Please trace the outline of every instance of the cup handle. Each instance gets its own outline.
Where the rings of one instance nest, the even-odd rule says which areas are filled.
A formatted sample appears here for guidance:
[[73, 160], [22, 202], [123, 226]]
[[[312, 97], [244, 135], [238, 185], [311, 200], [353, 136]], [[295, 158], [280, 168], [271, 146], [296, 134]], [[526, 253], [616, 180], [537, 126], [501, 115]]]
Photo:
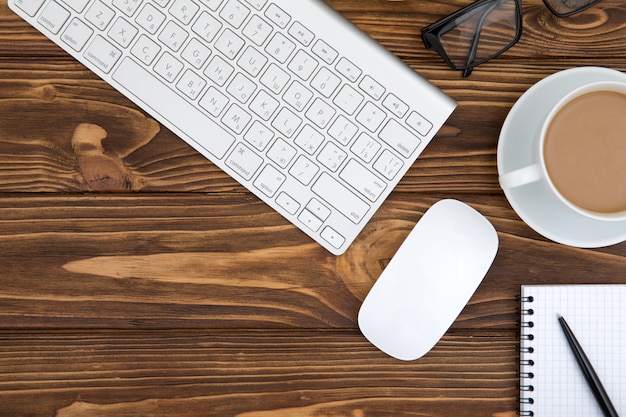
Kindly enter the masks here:
[[514, 188], [540, 180], [542, 177], [542, 172], [539, 164], [534, 164], [499, 176], [499, 180], [500, 186], [504, 189], [509, 189]]

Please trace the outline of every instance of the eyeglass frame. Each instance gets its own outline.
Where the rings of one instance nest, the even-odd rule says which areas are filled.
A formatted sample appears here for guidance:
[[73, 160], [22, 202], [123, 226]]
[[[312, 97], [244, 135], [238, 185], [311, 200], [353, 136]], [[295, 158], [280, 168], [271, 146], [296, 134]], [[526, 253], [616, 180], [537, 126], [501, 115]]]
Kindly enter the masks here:
[[543, 0], [543, 1], [546, 6], [555, 16], [560, 17], [568, 17], [583, 11], [595, 5], [601, 1], [602, 0], [595, 0], [580, 8], [572, 10], [572, 11], [565, 13], [561, 13], [557, 11], [553, 7], [549, 2], [548, 0]]
[[[516, 33], [511, 42], [504, 47], [497, 53], [489, 57], [474, 62], [472, 56], [476, 51], [482, 28], [483, 18], [489, 13], [484, 13], [477, 28], [469, 55], [468, 56], [468, 64], [460, 66], [455, 65], [449, 57], [442, 44], [440, 36], [448, 32], [458, 25], [456, 21], [462, 16], [469, 13], [473, 10], [491, 2], [497, 3], [506, 0], [478, 0], [431, 24], [421, 30], [421, 36], [424, 44], [427, 49], [436, 51], [451, 69], [463, 71], [463, 77], [469, 76], [475, 67], [491, 60], [505, 52], [517, 43], [521, 37], [522, 33], [522, 13], [521, 0], [507, 0], [516, 2], [515, 15]], [[600, 2], [602, 0], [595, 0], [580, 8], [566, 13], [558, 13], [547, 0], [542, 0], [551, 13], [558, 17], [567, 17], [585, 10]]]

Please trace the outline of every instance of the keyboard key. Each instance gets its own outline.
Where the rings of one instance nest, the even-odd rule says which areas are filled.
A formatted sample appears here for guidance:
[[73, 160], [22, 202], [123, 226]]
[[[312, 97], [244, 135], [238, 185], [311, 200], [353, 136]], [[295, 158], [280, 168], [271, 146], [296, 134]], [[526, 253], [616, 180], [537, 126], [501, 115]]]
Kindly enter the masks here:
[[349, 85], [345, 84], [334, 99], [333, 102], [335, 104], [345, 112], [349, 115], [353, 115], [365, 98], [353, 88]]
[[272, 123], [273, 128], [274, 127], [281, 133], [288, 138], [291, 138], [302, 123], [302, 119], [301, 119], [295, 114], [286, 108], [282, 108]]
[[379, 198], [386, 188], [387, 184], [382, 180], [376, 176], [369, 170], [352, 158], [347, 164], [340, 174], [339, 176], [370, 201], [374, 202]]
[[332, 207], [336, 209], [351, 221], [357, 223], [361, 222], [368, 211], [370, 206], [359, 198], [351, 191], [327, 173], [322, 173], [318, 180], [314, 184], [312, 189], [318, 196]]
[[306, 209], [316, 216], [319, 220], [326, 221], [331, 214], [331, 210], [314, 198], [309, 201], [310, 202], [306, 205]]
[[274, 4], [270, 4], [270, 5], [266, 11], [265, 14], [270, 20], [281, 28], [286, 28], [292, 18], [284, 11]]
[[253, 48], [254, 47], [249, 46], [244, 52], [239, 59], [237, 63], [246, 72], [253, 77], [256, 77], [261, 71], [268, 61], [268, 59], [265, 55]]
[[155, 34], [165, 20], [165, 15], [162, 13], [151, 4], [147, 3], [136, 18], [136, 22], [143, 28], [151, 34]]
[[272, 140], [274, 136], [274, 132], [256, 120], [245, 135], [244, 138], [248, 143], [252, 145], [258, 150], [262, 152]]
[[345, 238], [330, 226], [326, 226], [321, 233], [321, 237], [329, 243], [335, 248], [339, 249], [345, 242]]
[[224, 54], [228, 58], [232, 60], [237, 56], [242, 48], [245, 44], [245, 41], [234, 33], [231, 29], [227, 29], [221, 33], [215, 44], [215, 48]]
[[294, 141], [294, 143], [300, 147], [303, 150], [310, 155], [314, 155], [318, 150], [325, 140], [325, 136], [309, 125], [305, 125], [303, 129], [298, 134]]
[[54, 2], [49, 2], [46, 6], [41, 13], [38, 18], [38, 22], [44, 27], [54, 34], [57, 34], [70, 16], [69, 12], [61, 6]]
[[361, 70], [346, 58], [341, 58], [336, 66], [336, 70], [347, 78], [350, 82], [356, 82], [360, 76], [362, 72]]
[[170, 83], [174, 81], [178, 76], [184, 67], [185, 66], [168, 52], [165, 52], [161, 57], [156, 64], [154, 68], [156, 73], [160, 75], [164, 79]]
[[307, 118], [321, 129], [325, 129], [328, 125], [332, 119], [336, 112], [336, 110], [331, 106], [327, 104], [318, 98], [314, 102], [306, 113]]
[[200, 106], [210, 113], [213, 117], [218, 117], [229, 103], [228, 97], [218, 91], [215, 87], [211, 86], [207, 91], [203, 97], [199, 102]]
[[332, 172], [336, 172], [347, 158], [347, 153], [345, 152], [332, 142], [327, 142], [324, 147], [320, 153], [317, 158], [318, 161]]
[[95, 1], [89, 9], [85, 16], [86, 19], [94, 25], [97, 29], [103, 30], [107, 27], [112, 20], [115, 15], [115, 11], [110, 8], [100, 1]]
[[96, 66], [102, 71], [106, 73], [110, 72], [121, 56], [121, 51], [106, 40], [100, 36], [97, 35], [85, 51], [84, 55], [87, 60]]
[[246, 25], [242, 33], [249, 39], [258, 46], [263, 45], [273, 31], [273, 27], [258, 16], [254, 15]]
[[385, 91], [384, 87], [369, 76], [365, 76], [361, 82], [360, 81], [359, 87], [367, 94], [374, 99], [378, 100], [384, 95]]
[[199, 10], [199, 6], [191, 0], [175, 0], [169, 11], [178, 21], [185, 25], [187, 25], [192, 21], [196, 14]]
[[300, 204], [293, 198], [286, 193], [285, 192], [281, 192], [276, 199], [277, 204], [288, 212], [289, 214], [294, 215], [296, 214], [300, 207]]
[[206, 85], [205, 79], [201, 77], [192, 71], [188, 69], [183, 75], [176, 85], [177, 89], [180, 91], [192, 100], [196, 99], [202, 91]]
[[276, 164], [282, 168], [286, 168], [287, 166], [295, 156], [297, 153], [295, 149], [290, 145], [282, 139], [278, 138], [274, 143], [267, 153], [268, 158]]
[[300, 23], [299, 22], [295, 22], [290, 28], [288, 32], [290, 35], [304, 46], [309, 46], [315, 38], [314, 34]]
[[239, 143], [232, 152], [226, 159], [226, 164], [238, 174], [247, 180], [251, 180], [255, 173], [263, 165], [263, 159], [243, 144]]
[[113, 74], [113, 79], [122, 85], [132, 94], [150, 104], [152, 111], [157, 114], [167, 114], [167, 120], [171, 123], [170, 127], [184, 134], [203, 151], [208, 155], [212, 155], [221, 160], [236, 140], [213, 121], [199, 112], [186, 100], [168, 88], [154, 76], [131, 59], [125, 58]]
[[388, 150], [384, 150], [381, 155], [378, 159], [373, 166], [376, 171], [380, 173], [384, 176], [389, 180], [391, 180], [396, 177], [396, 176], [403, 166], [403, 161]]
[[379, 137], [407, 159], [415, 151], [421, 142], [421, 140], [411, 132], [402, 126], [395, 120], [391, 119], [381, 131]]
[[392, 112], [393, 114], [399, 118], [403, 118], [409, 110], [409, 106], [393, 94], [388, 94], [383, 102], [383, 106], [388, 110]]
[[237, 105], [233, 104], [227, 111], [223, 117], [222, 122], [233, 131], [237, 134], [241, 134], [248, 124], [252, 119], [252, 116], [247, 112]]
[[299, 50], [289, 64], [288, 68], [300, 78], [305, 81], [309, 79], [315, 70], [318, 66], [318, 61], [313, 58], [303, 50]]
[[212, 10], [212, 11], [216, 11], [220, 6], [222, 4], [223, 0], [202, 0], [204, 4], [206, 4], [208, 8]]
[[45, 1], [46, 0], [15, 0], [15, 5], [25, 12], [28, 15], [32, 17], [34, 16]]
[[351, 151], [363, 161], [367, 163], [371, 162], [381, 148], [381, 144], [375, 140], [367, 134], [363, 132], [359, 136], [351, 148]]
[[164, 45], [168, 46], [171, 50], [176, 51], [180, 49], [187, 38], [189, 34], [181, 27], [173, 21], [169, 21], [161, 32], [158, 38]]
[[320, 39], [315, 44], [312, 49], [315, 54], [325, 62], [330, 65], [335, 61], [339, 53], [327, 44], [327, 43]]
[[309, 185], [315, 176], [319, 171], [319, 167], [304, 156], [300, 155], [289, 171], [291, 175], [304, 185]]
[[367, 102], [362, 109], [357, 115], [356, 120], [360, 123], [367, 129], [372, 132], [374, 132], [377, 130], [387, 117], [386, 113], [381, 110], [373, 104], [371, 102]]
[[322, 67], [315, 76], [311, 82], [311, 86], [316, 90], [322, 95], [328, 99], [335, 91], [340, 84], [342, 80], [325, 67]]
[[433, 126], [432, 124], [417, 112], [412, 112], [409, 116], [407, 120], [407, 124], [416, 131], [423, 136], [425, 136], [429, 133]]
[[209, 43], [212, 42], [215, 37], [222, 27], [222, 23], [207, 12], [203, 12], [192, 27], [193, 32], [200, 36], [203, 40]]
[[75, 18], [68, 26], [64, 32], [61, 38], [62, 40], [76, 51], [80, 51], [91, 37], [94, 32], [90, 27], [81, 21]]
[[289, 104], [297, 111], [303, 111], [313, 97], [313, 93], [299, 82], [298, 81], [294, 81], [287, 90], [282, 98]]
[[269, 197], [273, 197], [277, 192], [280, 187], [284, 182], [286, 180], [286, 176], [271, 165], [266, 165], [261, 172], [257, 177], [254, 182], [254, 186], [262, 192]]
[[358, 131], [358, 127], [341, 114], [337, 118], [329, 129], [328, 132], [330, 136], [345, 146], [347, 146], [355, 136]]
[[304, 209], [298, 218], [300, 221], [310, 229], [315, 232], [319, 230], [323, 223], [323, 221], [317, 217], [307, 209]]
[[276, 33], [267, 46], [265, 50], [270, 56], [274, 57], [277, 61], [284, 64], [291, 55], [295, 49], [296, 45], [287, 38], [281, 33]]
[[156, 43], [145, 35], [141, 35], [141, 36], [132, 48], [130, 53], [146, 65], [150, 65], [156, 57], [162, 48]]
[[273, 115], [280, 105], [279, 101], [265, 91], [261, 89], [253, 100], [250, 105], [250, 109], [263, 120], [268, 121]]
[[197, 69], [199, 69], [204, 66], [211, 54], [211, 50], [195, 38], [192, 38], [183, 51], [181, 57], [186, 61]]
[[224, 7], [220, 13], [220, 17], [221, 17], [235, 28], [239, 28], [250, 13], [250, 10], [238, 1], [236, 0], [229, 0]]
[[234, 68], [222, 58], [218, 56], [213, 57], [204, 72], [204, 73], [209, 79], [219, 86], [223, 86], [234, 72]]
[[272, 63], [268, 68], [260, 80], [262, 84], [272, 91], [275, 94], [279, 94], [285, 87], [290, 79], [289, 74], [276, 65]]
[[116, 21], [111, 28], [108, 33], [109, 38], [116, 42], [119, 45], [124, 48], [127, 48], [138, 33], [138, 29], [134, 26], [124, 19], [120, 17]]
[[256, 84], [240, 73], [237, 73], [229, 85], [227, 91], [237, 100], [242, 103], [246, 103], [250, 98], [256, 89]]

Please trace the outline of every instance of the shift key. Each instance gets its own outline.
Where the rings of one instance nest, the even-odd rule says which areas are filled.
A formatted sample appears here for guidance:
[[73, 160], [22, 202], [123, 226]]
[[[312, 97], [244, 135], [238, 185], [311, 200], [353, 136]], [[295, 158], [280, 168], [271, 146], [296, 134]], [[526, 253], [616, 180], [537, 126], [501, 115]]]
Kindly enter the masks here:
[[313, 186], [312, 189], [317, 195], [349, 219], [356, 224], [360, 223], [369, 209], [369, 205], [367, 204], [346, 187], [326, 173], [323, 173]]

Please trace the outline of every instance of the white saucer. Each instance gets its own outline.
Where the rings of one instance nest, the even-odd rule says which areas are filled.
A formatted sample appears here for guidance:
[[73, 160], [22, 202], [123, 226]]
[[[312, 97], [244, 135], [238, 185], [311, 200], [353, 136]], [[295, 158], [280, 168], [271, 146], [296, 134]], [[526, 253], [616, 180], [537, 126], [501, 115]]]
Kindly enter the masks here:
[[[580, 67], [559, 72], [540, 81], [523, 94], [510, 111], [504, 123], [500, 134], [497, 153], [498, 159], [497, 163], [499, 175], [524, 167], [532, 163], [532, 144], [543, 118], [557, 101], [569, 92], [586, 83], [598, 81], [626, 81], [626, 74], [610, 69], [598, 67]], [[626, 221], [599, 221], [582, 216], [568, 207], [550, 192], [547, 183], [540, 181], [504, 191], [510, 204], [523, 221], [541, 235], [556, 242], [575, 247], [588, 248], [609, 246], [626, 240]]]

